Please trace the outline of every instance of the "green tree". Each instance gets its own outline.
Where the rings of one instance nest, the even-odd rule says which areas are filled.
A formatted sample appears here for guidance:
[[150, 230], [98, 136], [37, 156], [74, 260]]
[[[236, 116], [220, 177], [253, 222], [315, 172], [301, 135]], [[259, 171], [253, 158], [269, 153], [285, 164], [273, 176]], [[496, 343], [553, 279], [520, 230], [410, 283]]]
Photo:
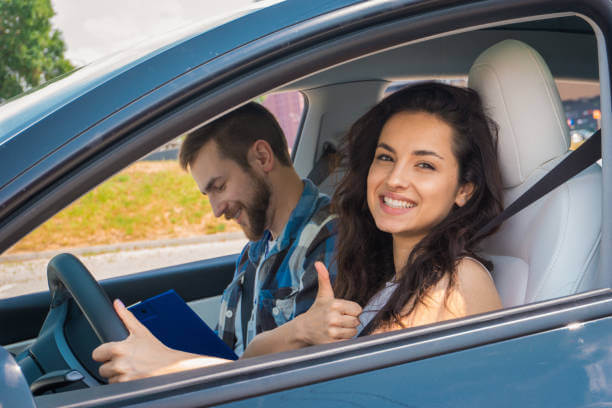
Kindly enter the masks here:
[[58, 30], [52, 29], [50, 19], [55, 14], [49, 0], [0, 0], [0, 103], [27, 90], [73, 69], [71, 63], [64, 57], [65, 45]]

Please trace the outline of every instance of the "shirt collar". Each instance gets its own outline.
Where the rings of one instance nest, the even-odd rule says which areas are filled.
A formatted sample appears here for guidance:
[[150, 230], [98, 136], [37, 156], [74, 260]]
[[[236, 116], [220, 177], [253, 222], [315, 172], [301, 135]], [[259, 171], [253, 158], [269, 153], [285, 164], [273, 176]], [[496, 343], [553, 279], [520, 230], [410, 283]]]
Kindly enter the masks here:
[[[319, 190], [309, 179], [303, 179], [304, 188], [296, 206], [290, 215], [287, 223], [281, 232], [277, 239], [277, 244], [270, 250], [269, 254], [281, 251], [288, 246], [297, 238], [304, 225], [310, 221], [313, 213], [317, 210], [318, 206]], [[260, 240], [251, 243], [249, 250], [249, 259], [253, 262], [257, 262], [258, 259], [265, 254], [267, 242], [272, 238], [270, 231], [266, 230]]]

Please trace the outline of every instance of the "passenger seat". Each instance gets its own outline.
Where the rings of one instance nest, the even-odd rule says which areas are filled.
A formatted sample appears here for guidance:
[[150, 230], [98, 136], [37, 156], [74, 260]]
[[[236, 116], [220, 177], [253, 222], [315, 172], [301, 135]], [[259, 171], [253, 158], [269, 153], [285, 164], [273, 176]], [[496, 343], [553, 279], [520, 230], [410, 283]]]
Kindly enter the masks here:
[[[487, 238], [483, 245], [483, 256], [494, 262], [493, 277], [505, 307], [564, 296], [600, 287], [598, 274], [602, 216], [602, 181], [601, 168], [595, 164], [527, 208], [507, 220], [495, 234]], [[527, 44], [514, 40], [505, 40], [484, 51], [476, 60], [470, 70], [468, 84], [481, 95], [486, 110], [499, 126], [498, 152], [502, 174], [505, 206], [510, 204], [567, 155], [570, 142], [566, 119], [557, 88], [548, 67], [539, 53]]]

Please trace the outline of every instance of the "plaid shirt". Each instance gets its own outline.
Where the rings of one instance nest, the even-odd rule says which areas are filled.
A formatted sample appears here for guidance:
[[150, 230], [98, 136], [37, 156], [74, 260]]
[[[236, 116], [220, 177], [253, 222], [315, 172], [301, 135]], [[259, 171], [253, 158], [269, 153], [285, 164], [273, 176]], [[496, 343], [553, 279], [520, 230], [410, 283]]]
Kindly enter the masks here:
[[[329, 208], [329, 198], [320, 192], [312, 182], [306, 179], [304, 183], [304, 190], [296, 207], [291, 214], [288, 223], [272, 246], [268, 249], [268, 242], [271, 238], [270, 232], [266, 231], [260, 240], [246, 245], [237, 261], [235, 276], [223, 294], [217, 331], [224, 341], [240, 356], [249, 342], [260, 332], [273, 329], [283, 324], [309, 309], [317, 294], [318, 280], [314, 262], [320, 260], [328, 267], [333, 282], [336, 272], [335, 264], [331, 264], [335, 242], [335, 230], [336, 216], [331, 214]], [[240, 315], [243, 309], [241, 304], [243, 286], [250, 275], [253, 282], [253, 305], [246, 329], [246, 342], [242, 341], [244, 328], [241, 326], [246, 319]]]

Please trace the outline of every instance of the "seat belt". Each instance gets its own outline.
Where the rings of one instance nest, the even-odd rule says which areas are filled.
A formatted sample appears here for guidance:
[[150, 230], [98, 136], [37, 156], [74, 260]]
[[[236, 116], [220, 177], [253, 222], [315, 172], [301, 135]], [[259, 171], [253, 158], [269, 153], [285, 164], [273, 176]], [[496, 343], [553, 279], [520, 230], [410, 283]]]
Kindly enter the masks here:
[[318, 187], [327, 177], [332, 171], [336, 163], [337, 149], [333, 144], [329, 142], [325, 142], [323, 145], [323, 151], [320, 157], [315, 164], [310, 172], [307, 177], [309, 179]]
[[536, 201], [594, 163], [601, 158], [601, 129], [599, 129], [589, 138], [545, 175], [537, 182], [497, 216], [482, 228], [476, 235], [478, 237], [485, 235], [498, 226], [504, 221]]

